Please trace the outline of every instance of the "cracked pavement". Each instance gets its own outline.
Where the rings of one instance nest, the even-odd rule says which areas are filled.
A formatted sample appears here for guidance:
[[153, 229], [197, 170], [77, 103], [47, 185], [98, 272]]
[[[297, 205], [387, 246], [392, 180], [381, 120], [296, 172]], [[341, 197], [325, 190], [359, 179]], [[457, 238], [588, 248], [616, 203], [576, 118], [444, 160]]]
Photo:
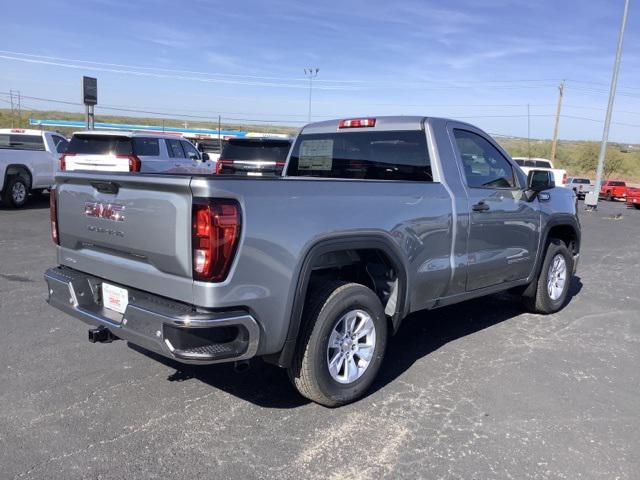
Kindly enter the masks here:
[[581, 213], [583, 244], [578, 276], [573, 280], [571, 301], [563, 311], [547, 317], [524, 313], [516, 297], [504, 294], [410, 316], [390, 343], [380, 377], [367, 398], [340, 409], [325, 409], [298, 396], [282, 370], [256, 360], [248, 372], [236, 373], [231, 366], [196, 367], [180, 365], [120, 342], [93, 345], [86, 341], [86, 326], [46, 305], [43, 271], [55, 263], [48, 222], [47, 196], [21, 211], [0, 208], [0, 327], [0, 479], [82, 478], [281, 478], [579, 479], [634, 479], [640, 477], [640, 284], [640, 211], [626, 210], [624, 204], [603, 202], [597, 213]]

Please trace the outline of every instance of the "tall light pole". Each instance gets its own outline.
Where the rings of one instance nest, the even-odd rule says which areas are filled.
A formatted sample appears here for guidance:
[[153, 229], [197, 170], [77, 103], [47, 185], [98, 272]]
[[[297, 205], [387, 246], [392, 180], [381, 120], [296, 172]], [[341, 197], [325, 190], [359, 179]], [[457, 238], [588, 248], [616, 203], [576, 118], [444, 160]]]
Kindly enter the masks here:
[[311, 122], [311, 107], [312, 93], [312, 89], [313, 79], [317, 77], [319, 72], [319, 68], [305, 68], [304, 71], [305, 75], [309, 80], [309, 88], [308, 111], [308, 122]]
[[590, 208], [597, 209], [600, 187], [602, 181], [602, 177], [607, 145], [611, 119], [616, 90], [622, 51], [625, 28], [628, 16], [629, 0], [625, 0], [622, 21], [618, 41], [610, 89], [609, 99], [606, 114], [602, 140], [599, 155], [596, 176], [595, 187], [593, 195], [590, 192], [585, 199], [585, 205]]

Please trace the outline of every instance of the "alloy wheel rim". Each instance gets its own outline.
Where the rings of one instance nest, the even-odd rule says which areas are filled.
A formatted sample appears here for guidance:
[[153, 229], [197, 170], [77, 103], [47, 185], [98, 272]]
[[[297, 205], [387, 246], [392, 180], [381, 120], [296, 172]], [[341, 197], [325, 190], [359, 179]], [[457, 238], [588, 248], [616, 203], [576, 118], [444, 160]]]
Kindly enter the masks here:
[[562, 295], [565, 288], [567, 277], [567, 265], [564, 256], [560, 254], [556, 254], [553, 258], [548, 274], [547, 284], [547, 288], [549, 296], [552, 300], [557, 301]]
[[328, 369], [332, 378], [339, 383], [344, 384], [352, 383], [362, 377], [373, 359], [376, 341], [376, 334], [375, 325], [370, 314], [363, 310], [356, 309], [348, 312], [338, 319], [333, 328], [329, 337], [326, 356]]
[[12, 190], [12, 197], [15, 203], [22, 203], [24, 200], [26, 196], [26, 189], [23, 183], [18, 182], [13, 185]]

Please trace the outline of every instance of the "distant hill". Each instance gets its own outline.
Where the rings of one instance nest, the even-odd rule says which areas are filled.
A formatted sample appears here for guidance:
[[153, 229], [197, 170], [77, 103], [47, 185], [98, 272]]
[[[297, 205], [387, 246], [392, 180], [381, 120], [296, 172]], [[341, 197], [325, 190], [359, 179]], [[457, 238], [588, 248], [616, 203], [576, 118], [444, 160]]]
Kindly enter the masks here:
[[[106, 115], [95, 115], [95, 122], [121, 123], [151, 125], [164, 125], [168, 127], [184, 127], [185, 120], [153, 117], [141, 117]], [[30, 110], [22, 110], [21, 115], [22, 120], [19, 126], [23, 128], [34, 128], [29, 125], [29, 118], [67, 120], [78, 120], [82, 121], [86, 118], [83, 113], [56, 111]], [[268, 133], [276, 133], [295, 134], [299, 129], [292, 127], [263, 124], [246, 124], [222, 122], [222, 129], [236, 129], [258, 131]], [[211, 122], [186, 120], [189, 128], [205, 128], [214, 129], [218, 128], [217, 119], [213, 119]], [[0, 109], [0, 128], [11, 127], [12, 121], [10, 109]], [[78, 129], [61, 127], [55, 129], [61, 133], [68, 135]], [[18, 126], [18, 120], [14, 118], [13, 125]]]
[[[570, 175], [585, 175], [594, 179], [600, 143], [590, 141], [568, 141], [560, 140], [558, 146], [556, 166], [567, 170]], [[610, 143], [608, 147], [605, 168], [605, 177], [622, 179], [633, 182], [640, 182], [640, 145], [633, 145]], [[517, 137], [495, 136], [496, 140], [510, 155], [515, 156], [550, 158], [551, 141], [535, 139], [529, 140]], [[96, 121], [115, 123], [131, 123], [151, 125], [160, 125], [180, 127], [184, 125], [185, 120], [148, 117], [140, 117], [105, 115], [96, 115]], [[22, 110], [22, 121], [19, 126], [14, 118], [15, 127], [29, 128], [28, 118], [71, 120], [84, 120], [84, 114], [58, 111]], [[299, 128], [276, 125], [264, 124], [229, 123], [223, 122], [221, 128], [258, 131], [268, 133], [278, 133], [295, 134]], [[11, 111], [7, 109], [0, 109], [0, 128], [12, 127]], [[187, 120], [188, 126], [194, 128], [217, 128], [217, 122], [194, 121]], [[68, 135], [75, 129], [60, 127], [59, 132]]]

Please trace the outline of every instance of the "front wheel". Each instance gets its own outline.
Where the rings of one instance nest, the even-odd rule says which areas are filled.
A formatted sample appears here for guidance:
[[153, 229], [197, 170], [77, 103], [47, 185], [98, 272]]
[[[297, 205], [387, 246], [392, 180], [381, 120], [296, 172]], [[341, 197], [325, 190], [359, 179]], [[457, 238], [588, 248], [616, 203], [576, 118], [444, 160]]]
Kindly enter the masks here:
[[294, 385], [303, 396], [324, 406], [334, 407], [354, 401], [362, 396], [371, 385], [380, 368], [387, 342], [387, 322], [381, 302], [372, 290], [360, 284], [335, 280], [312, 292], [303, 319], [302, 335], [293, 361], [288, 373]]
[[523, 295], [523, 303], [528, 310], [535, 313], [548, 314], [558, 312], [566, 303], [571, 279], [573, 272], [573, 257], [565, 243], [557, 239], [550, 239], [541, 270], [538, 277], [527, 289]]

